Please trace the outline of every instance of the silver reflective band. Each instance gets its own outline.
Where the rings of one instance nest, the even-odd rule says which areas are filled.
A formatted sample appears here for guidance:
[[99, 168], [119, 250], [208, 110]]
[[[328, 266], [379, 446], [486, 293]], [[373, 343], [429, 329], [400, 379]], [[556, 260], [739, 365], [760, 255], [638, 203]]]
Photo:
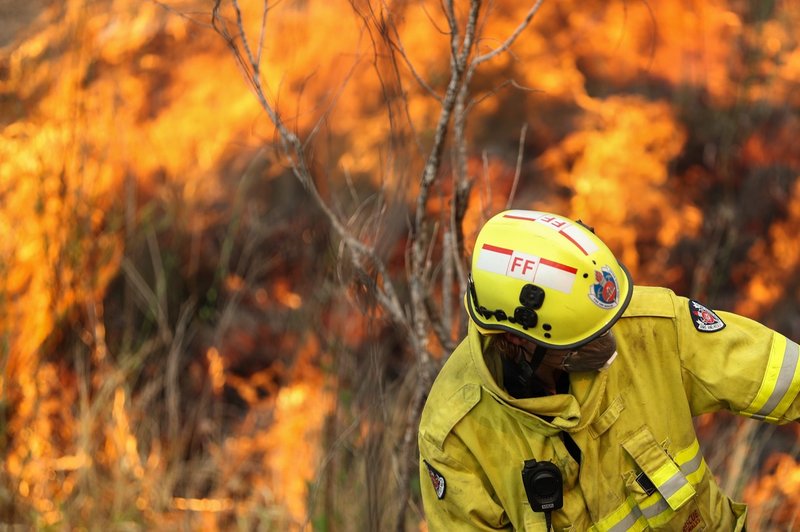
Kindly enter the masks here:
[[751, 416], [757, 419], [765, 419], [775, 408], [780, 402], [792, 384], [793, 378], [798, 363], [799, 349], [798, 344], [786, 338], [786, 346], [779, 374], [772, 392], [769, 398], [762, 408]]
[[636, 522], [642, 514], [638, 507], [633, 507], [630, 513], [625, 516], [622, 520], [609, 529], [609, 532], [624, 532], [630, 529]]
[[668, 499], [689, 483], [682, 473], [679, 471], [659, 486], [657, 484], [657, 489], [665, 499]]
[[684, 475], [688, 477], [690, 475], [699, 469], [702, 463], [703, 457], [699, 449], [699, 447], [697, 452], [690, 460], [683, 464], [679, 464], [679, 466]]
[[654, 504], [642, 510], [643, 515], [649, 520], [658, 515], [670, 509], [668, 504], [665, 499], [661, 498]]

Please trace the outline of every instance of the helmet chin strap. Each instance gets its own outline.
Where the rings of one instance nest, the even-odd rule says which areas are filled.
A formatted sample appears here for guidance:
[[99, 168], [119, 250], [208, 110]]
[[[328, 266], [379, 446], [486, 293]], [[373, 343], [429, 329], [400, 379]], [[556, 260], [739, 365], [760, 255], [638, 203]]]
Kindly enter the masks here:
[[536, 347], [532, 354], [532, 359], [530, 365], [534, 372], [536, 371], [541, 364], [544, 358], [547, 351], [546, 347], [536, 344]]
[[532, 351], [523, 344], [509, 341], [501, 335], [496, 340], [501, 351], [516, 361], [523, 361], [535, 372], [541, 364], [548, 350], [548, 348], [530, 341], [525, 342], [528, 344], [533, 344], [535, 347]]
[[537, 345], [534, 350], [529, 350], [525, 346], [504, 341], [507, 356], [503, 357], [504, 372], [503, 379], [503, 385], [507, 392], [514, 397], [519, 398], [533, 397], [542, 395], [542, 391], [546, 389], [546, 385], [536, 373], [544, 358], [547, 348]]

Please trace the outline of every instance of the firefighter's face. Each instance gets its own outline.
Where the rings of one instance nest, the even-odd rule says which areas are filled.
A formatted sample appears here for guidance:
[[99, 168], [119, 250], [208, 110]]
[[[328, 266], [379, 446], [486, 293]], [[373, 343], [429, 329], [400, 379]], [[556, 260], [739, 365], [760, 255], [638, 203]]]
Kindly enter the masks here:
[[[548, 349], [540, 366], [570, 372], [596, 371], [608, 366], [616, 355], [616, 341], [613, 334], [610, 330], [585, 345], [570, 350]], [[505, 332], [502, 336], [502, 341], [512, 345], [516, 349], [509, 350], [520, 356], [524, 356], [530, 362], [537, 345], [529, 340]]]
[[582, 346], [569, 350], [548, 349], [541, 365], [559, 369], [569, 372], [597, 371], [606, 367], [612, 362], [616, 355], [616, 340], [612, 332], [608, 330], [602, 335]]

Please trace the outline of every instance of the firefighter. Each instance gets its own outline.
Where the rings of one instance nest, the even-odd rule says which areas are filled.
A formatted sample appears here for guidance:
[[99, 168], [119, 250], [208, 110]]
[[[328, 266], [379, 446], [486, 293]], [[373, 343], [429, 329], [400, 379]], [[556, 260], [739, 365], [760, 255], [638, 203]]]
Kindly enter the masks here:
[[693, 416], [725, 409], [741, 415], [779, 424], [800, 418], [798, 344], [752, 320], [728, 312], [716, 311], [664, 288], [634, 286], [629, 273], [591, 229], [579, 222], [544, 212], [513, 210], [494, 215], [480, 230], [473, 252], [470, 277], [464, 301], [469, 318], [468, 334], [447, 360], [431, 389], [422, 414], [418, 435], [422, 497], [429, 530], [531, 530], [614, 531], [659, 529], [689, 532], [696, 530], [744, 530], [747, 508], [723, 494], [702, 456], [693, 424]]

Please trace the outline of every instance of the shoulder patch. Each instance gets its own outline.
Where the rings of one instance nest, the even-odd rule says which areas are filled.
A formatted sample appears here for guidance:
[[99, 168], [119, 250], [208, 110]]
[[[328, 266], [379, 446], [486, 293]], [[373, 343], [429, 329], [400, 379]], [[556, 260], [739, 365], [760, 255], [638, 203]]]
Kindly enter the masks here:
[[429, 476], [431, 480], [436, 494], [438, 499], [443, 499], [446, 489], [446, 482], [444, 477], [432, 466], [425, 460], [423, 460], [428, 472]]
[[701, 332], [715, 332], [724, 328], [725, 324], [719, 316], [714, 312], [698, 302], [693, 300], [689, 300], [689, 310], [692, 318], [692, 322], [696, 329]]

